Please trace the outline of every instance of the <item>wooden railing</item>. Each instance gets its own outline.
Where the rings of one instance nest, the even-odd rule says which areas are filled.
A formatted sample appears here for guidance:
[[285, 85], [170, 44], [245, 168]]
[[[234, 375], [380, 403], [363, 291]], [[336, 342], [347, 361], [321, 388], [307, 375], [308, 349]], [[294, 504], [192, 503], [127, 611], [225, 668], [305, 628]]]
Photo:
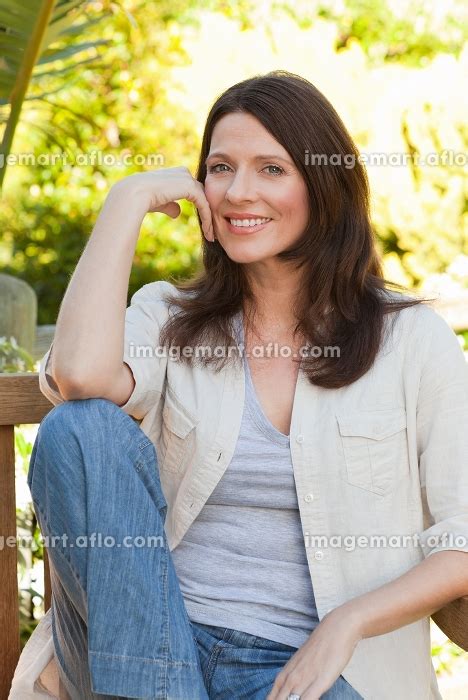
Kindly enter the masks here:
[[[4, 537], [4, 544], [10, 536], [13, 546], [3, 546], [0, 550], [0, 647], [2, 658], [0, 669], [0, 700], [7, 699], [20, 651], [19, 620], [19, 607], [17, 569], [15, 475], [14, 426], [21, 424], [38, 424], [53, 407], [39, 390], [38, 373], [0, 374], [0, 532]], [[453, 602], [431, 616], [445, 634], [462, 647], [466, 635], [464, 621], [468, 620], [468, 596]], [[50, 607], [51, 593], [47, 553], [44, 547], [45, 611]]]
[[[18, 579], [17, 574], [17, 544], [15, 474], [14, 426], [21, 424], [36, 424], [41, 422], [44, 416], [54, 407], [39, 390], [38, 373], [19, 373], [17, 374], [0, 374], [0, 533], [3, 538], [0, 550], [0, 652], [2, 657], [0, 667], [0, 699], [6, 700], [20, 652]], [[47, 553], [44, 547], [45, 587], [45, 611], [50, 607], [51, 593]]]

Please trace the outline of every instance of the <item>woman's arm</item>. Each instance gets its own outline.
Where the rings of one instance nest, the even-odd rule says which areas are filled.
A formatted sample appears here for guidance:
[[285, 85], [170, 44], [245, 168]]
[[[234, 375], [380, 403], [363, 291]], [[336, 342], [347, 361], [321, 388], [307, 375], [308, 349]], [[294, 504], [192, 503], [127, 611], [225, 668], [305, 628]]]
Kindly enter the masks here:
[[317, 698], [330, 688], [352, 657], [355, 647], [362, 639], [388, 633], [430, 615], [451, 601], [468, 594], [468, 551], [437, 551], [397, 579], [344, 603], [325, 615], [308, 640], [288, 662], [277, 677], [267, 700], [283, 700], [289, 693], [307, 690], [307, 697]]
[[130, 204], [114, 187], [109, 192], [89, 240], [69, 283], [59, 311], [48, 371], [66, 400], [101, 395], [122, 405], [133, 389], [133, 377], [129, 367], [122, 362], [124, 333], [124, 322], [129, 278], [134, 252], [143, 218], [146, 212], [143, 198], [136, 192]]
[[174, 200], [185, 198], [195, 203], [199, 210], [207, 240], [213, 240], [211, 213], [201, 184], [193, 178], [186, 167], [178, 167], [136, 174], [125, 178], [112, 187], [106, 199], [89, 240], [73, 274], [60, 307], [48, 371], [65, 400], [98, 397], [107, 398], [120, 405], [124, 404], [132, 393], [134, 382], [132, 371], [123, 361], [125, 317], [128, 286], [133, 257], [142, 222], [147, 212], [163, 212], [174, 218], [180, 214], [180, 207]]
[[346, 617], [354, 628], [358, 639], [381, 635], [395, 630], [432, 614], [454, 600], [468, 595], [468, 551], [445, 550], [435, 552], [400, 577], [374, 590], [352, 599], [330, 613], [335, 616]]

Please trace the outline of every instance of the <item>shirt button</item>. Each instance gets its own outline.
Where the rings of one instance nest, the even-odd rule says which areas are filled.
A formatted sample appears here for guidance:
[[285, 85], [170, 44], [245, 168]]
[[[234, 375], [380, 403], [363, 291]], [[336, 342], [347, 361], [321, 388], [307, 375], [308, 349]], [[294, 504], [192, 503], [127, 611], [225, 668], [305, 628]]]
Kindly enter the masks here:
[[296, 442], [299, 443], [303, 443], [304, 441], [304, 436], [302, 434], [298, 434], [296, 437]]
[[321, 551], [317, 551], [314, 556], [316, 560], [322, 560], [324, 555], [325, 554]]
[[314, 495], [311, 493], [304, 495], [304, 501], [308, 502], [312, 502], [314, 498]]

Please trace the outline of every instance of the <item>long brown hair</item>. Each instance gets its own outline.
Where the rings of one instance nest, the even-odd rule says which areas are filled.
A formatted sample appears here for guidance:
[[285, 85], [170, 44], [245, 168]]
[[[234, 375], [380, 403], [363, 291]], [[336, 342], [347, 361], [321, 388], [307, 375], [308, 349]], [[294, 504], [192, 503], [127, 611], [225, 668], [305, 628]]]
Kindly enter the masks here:
[[[254, 116], [288, 152], [307, 186], [310, 205], [308, 226], [296, 243], [278, 254], [278, 258], [302, 269], [304, 281], [294, 309], [298, 322], [294, 329], [314, 347], [339, 346], [339, 356], [306, 356], [299, 360], [311, 383], [326, 388], [337, 388], [351, 384], [371, 368], [382, 341], [385, 315], [425, 301], [421, 298], [411, 298], [403, 286], [385, 280], [376, 247], [369, 212], [369, 184], [355, 144], [333, 106], [315, 86], [300, 76], [281, 70], [243, 80], [228, 89], [217, 98], [208, 115], [203, 136], [196, 179], [205, 184], [207, 158], [215, 125], [225, 114], [243, 112]], [[218, 370], [232, 359], [232, 355], [194, 357], [191, 353], [182, 354], [181, 348], [202, 345], [227, 347], [233, 344], [231, 320], [235, 313], [244, 310], [245, 302], [256, 303], [243, 266], [230, 259], [218, 241], [210, 244], [202, 234], [202, 266], [190, 280], [174, 284], [180, 295], [170, 295], [168, 302], [178, 307], [178, 312], [171, 315], [161, 331], [160, 344], [179, 348], [180, 361], [191, 363], [199, 361]], [[305, 164], [306, 149], [309, 154], [341, 155], [337, 165], [325, 166]], [[347, 167], [350, 153], [354, 158], [354, 167]]]

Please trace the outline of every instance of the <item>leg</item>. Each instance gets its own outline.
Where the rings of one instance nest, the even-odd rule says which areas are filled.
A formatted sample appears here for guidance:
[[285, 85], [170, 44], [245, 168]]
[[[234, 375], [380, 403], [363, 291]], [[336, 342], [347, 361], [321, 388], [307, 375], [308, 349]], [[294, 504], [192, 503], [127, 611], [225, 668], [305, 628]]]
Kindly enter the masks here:
[[[194, 637], [198, 646], [204, 681], [211, 700], [265, 700], [272, 688], [277, 675], [296, 652], [297, 648], [235, 630], [191, 622]], [[363, 700], [361, 695], [340, 675], [332, 687], [322, 696], [322, 700]]]
[[111, 696], [165, 700], [181, 700], [185, 697], [206, 700], [207, 696], [201, 678], [199, 659], [164, 531], [167, 506], [161, 487], [154, 446], [135, 421], [115, 404], [103, 398], [66, 402], [55, 407], [41, 423], [31, 457], [28, 479], [36, 514], [49, 554], [53, 598], [52, 609], [54, 644], [62, 680], [73, 700], [85, 700]]
[[192, 622], [193, 635], [197, 643], [205, 685], [208, 691], [210, 700], [265, 700], [273, 685], [276, 676], [298, 649], [269, 640], [262, 639], [254, 635], [235, 630]]

